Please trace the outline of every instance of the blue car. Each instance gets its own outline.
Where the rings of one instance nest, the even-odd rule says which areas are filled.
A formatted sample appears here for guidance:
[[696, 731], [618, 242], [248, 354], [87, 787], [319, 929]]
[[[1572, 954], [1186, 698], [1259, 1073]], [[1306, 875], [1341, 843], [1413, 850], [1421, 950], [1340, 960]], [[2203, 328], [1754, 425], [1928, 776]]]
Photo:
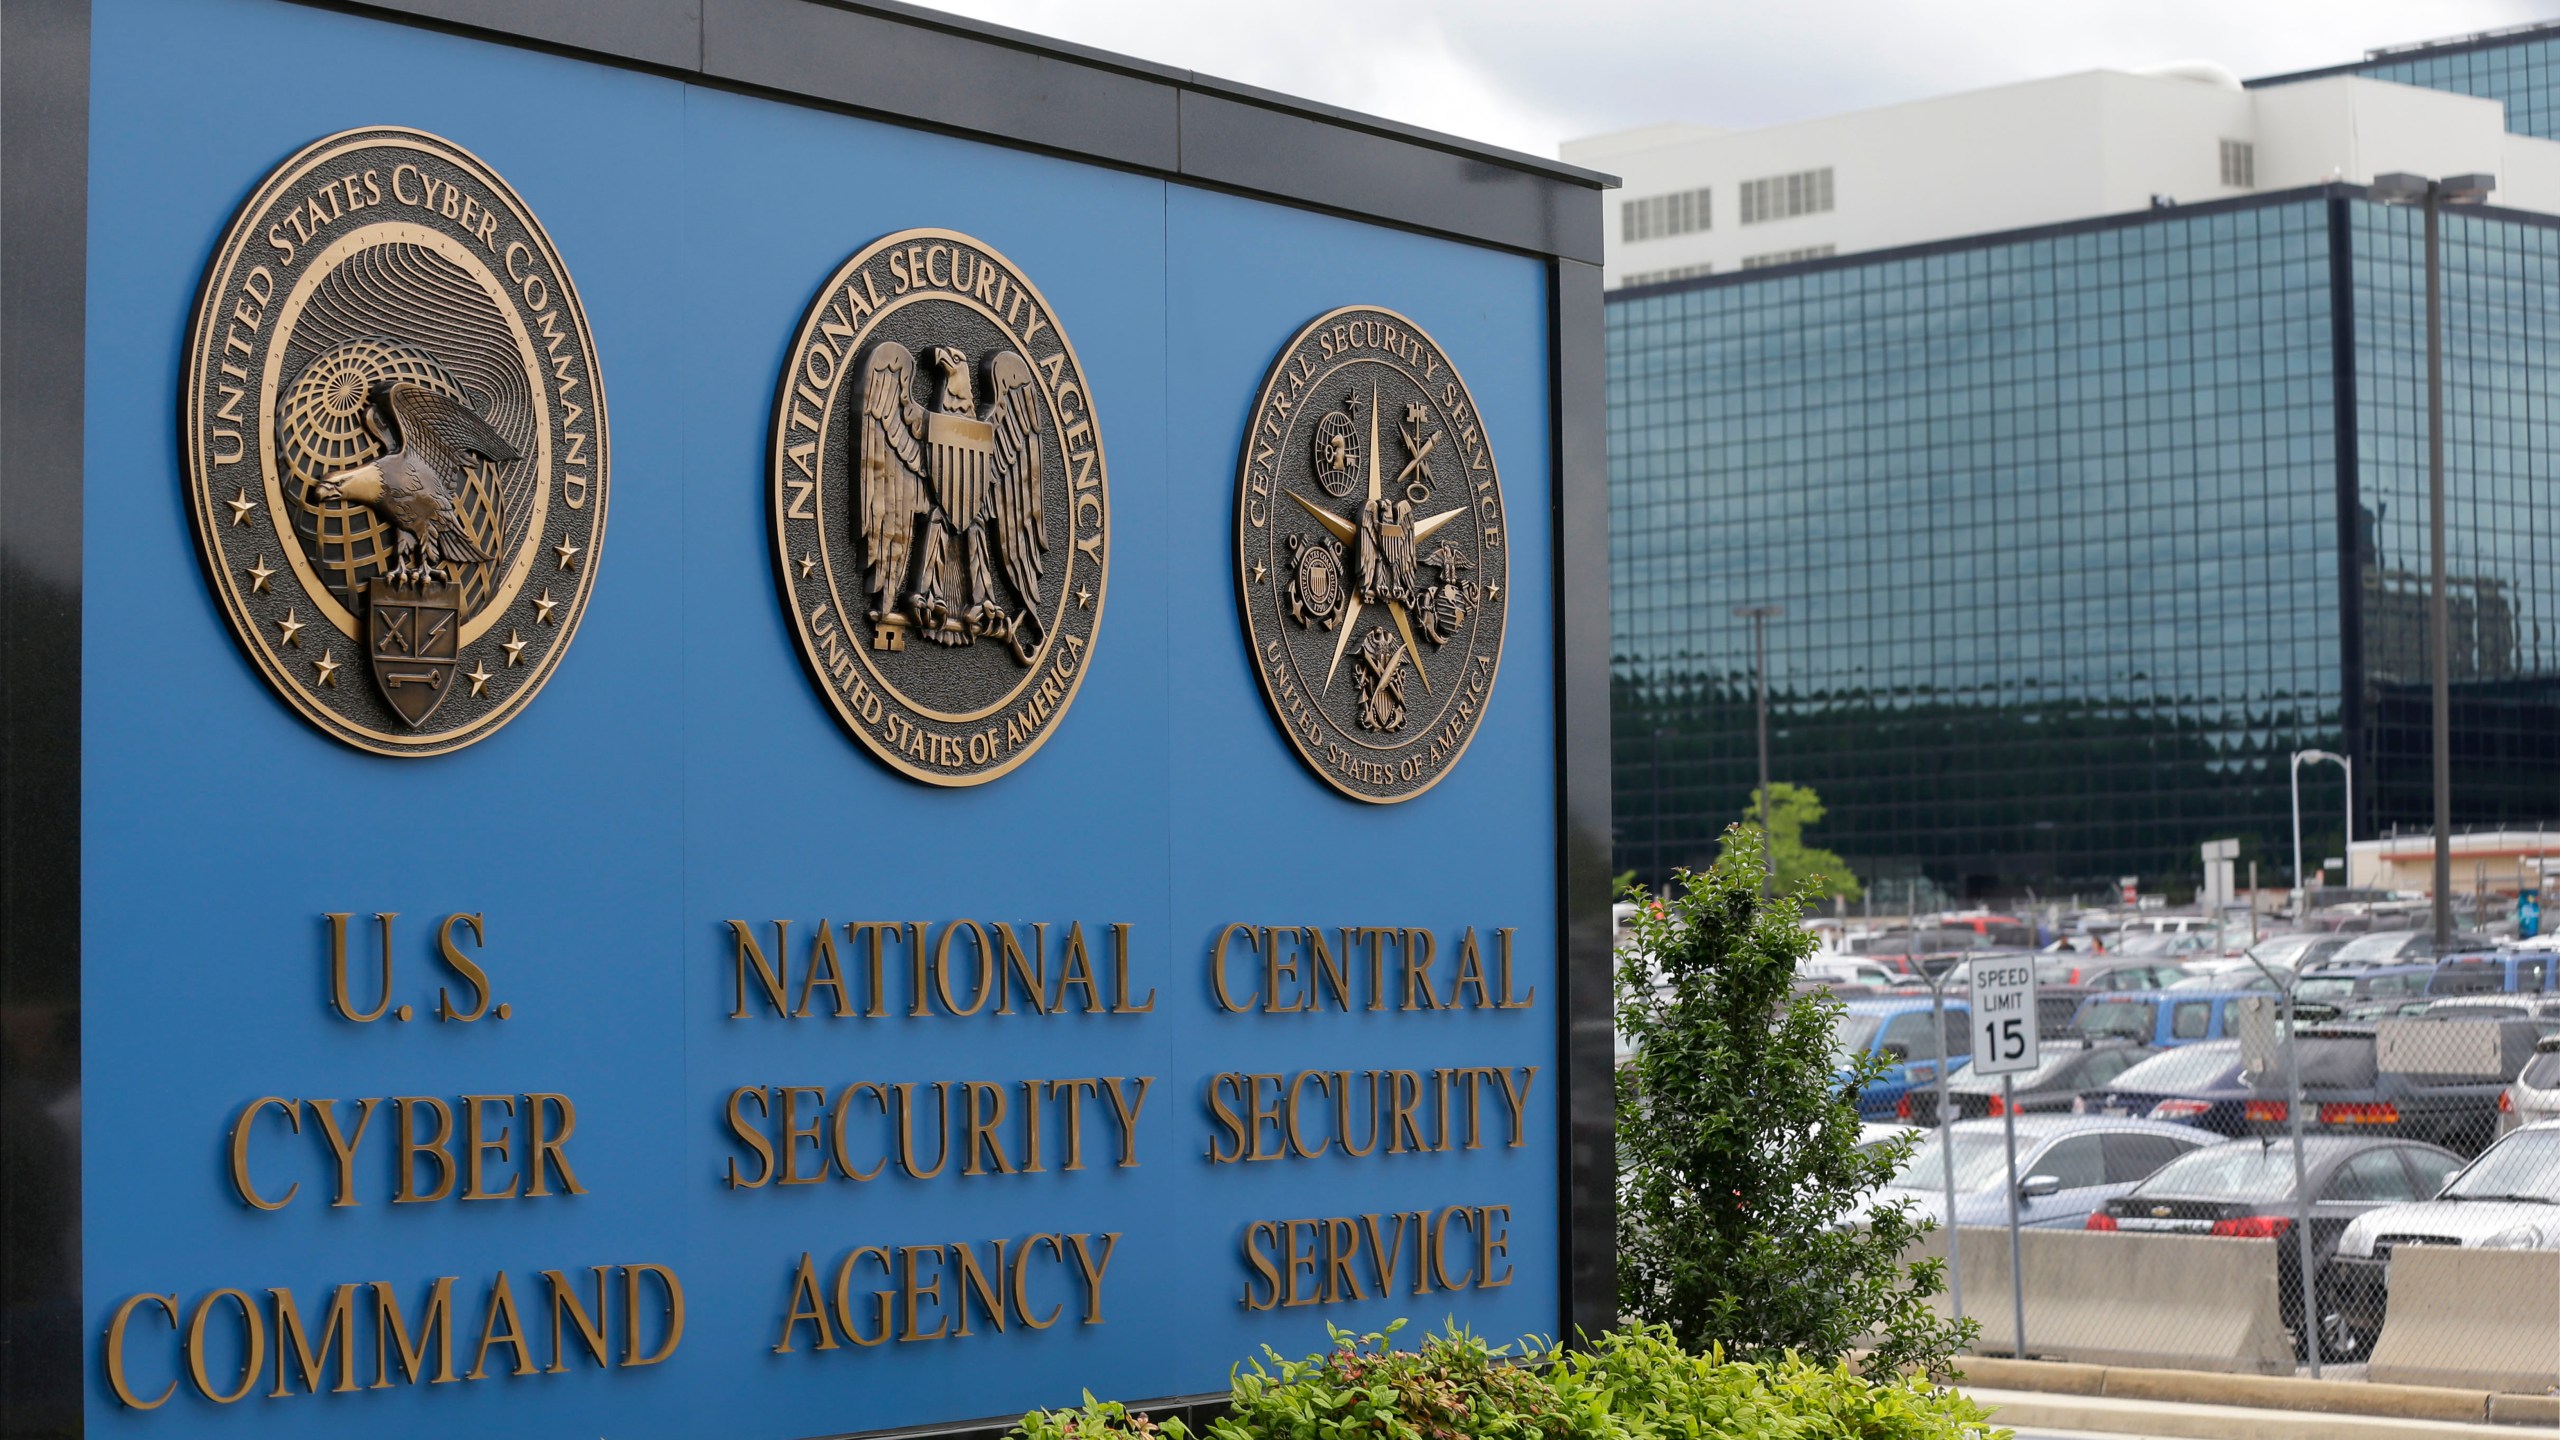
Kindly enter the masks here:
[[[1895, 1119], [1900, 1102], [1915, 1088], [1935, 1085], [1941, 1043], [1932, 1035], [1933, 1005], [1930, 997], [1922, 996], [1851, 1000], [1836, 1022], [1833, 1040], [1834, 1057], [1843, 1083], [1856, 1056], [1882, 1055], [1889, 1063], [1884, 1075], [1858, 1092], [1857, 1107], [1863, 1120], [1886, 1121]], [[1945, 1004], [1944, 1053], [1951, 1063], [1960, 1064], [1970, 1056], [1969, 1009], [1964, 1001], [1950, 997]]]
[[2155, 1055], [2125, 1070], [2108, 1086], [2076, 1098], [2073, 1113], [2180, 1123], [2232, 1138], [2245, 1134], [2245, 1106], [2256, 1094], [2245, 1084], [2238, 1040], [2216, 1040], [2193, 1043]]
[[2262, 998], [2268, 992], [2243, 990], [2173, 990], [2097, 995], [2084, 1000], [2072, 1020], [2079, 1033], [2093, 1040], [2109, 1038], [2168, 1048], [2237, 1035], [2236, 1010], [2241, 1000], [2255, 996]]
[[2554, 989], [2554, 953], [2510, 950], [2451, 954], [2437, 963], [2424, 991], [2429, 996], [2542, 993]]

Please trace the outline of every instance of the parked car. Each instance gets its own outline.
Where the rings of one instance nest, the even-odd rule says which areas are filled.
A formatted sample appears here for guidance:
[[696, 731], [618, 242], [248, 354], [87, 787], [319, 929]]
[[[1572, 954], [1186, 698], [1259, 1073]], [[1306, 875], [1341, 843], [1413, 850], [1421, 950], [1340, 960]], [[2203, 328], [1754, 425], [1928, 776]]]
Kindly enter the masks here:
[[2422, 960], [2431, 962], [2447, 954], [2488, 948], [2487, 937], [2473, 932], [2457, 932], [2446, 946], [2438, 947], [2430, 929], [2408, 929], [2377, 932], [2356, 936], [2326, 958], [2330, 966], [2386, 965]]
[[1942, 929], [1969, 929], [1981, 938], [1981, 944], [2005, 948], [2033, 948], [2036, 943], [2036, 928], [2031, 921], [2017, 917], [1986, 912], [1944, 913], [1936, 923]]
[[[2242, 1139], [2209, 1146], [2174, 1159], [2145, 1181], [2089, 1216], [2090, 1230], [2177, 1233], [2283, 1240], [2276, 1253], [2281, 1319], [2302, 1344], [2301, 1260], [2291, 1232], [2299, 1217], [2293, 1142], [2288, 1139]], [[2328, 1264], [2346, 1227], [2356, 1218], [2381, 1206], [2427, 1199], [2464, 1161], [2442, 1147], [2360, 1136], [2305, 1135], [2300, 1154], [2311, 1205], [2314, 1274], [2322, 1276], [2320, 1316], [2334, 1313], [2334, 1286], [2327, 1280]], [[2355, 1335], [2351, 1353], [2363, 1354], [2373, 1335]], [[2324, 1330], [2324, 1353], [2336, 1359], [2341, 1353]]]
[[2236, 1033], [2233, 1015], [2237, 1001], [2250, 992], [2234, 991], [2175, 991], [2091, 996], [2074, 1015], [2074, 1028], [2089, 1039], [2114, 1038], [2166, 1048]]
[[1859, 1127], [1857, 1148], [1862, 1151], [1871, 1151], [1885, 1144], [1906, 1136], [1916, 1139], [1920, 1133], [1914, 1127], [1901, 1123], [1862, 1122]]
[[[2446, 1002], [2436, 1002], [2422, 1017], [2376, 1022], [2335, 1021], [2303, 1026], [2297, 1038], [2306, 1131], [2356, 1133], [2422, 1141], [2473, 1156], [2495, 1137], [2498, 1100], [2529, 1057], [2535, 1037], [2529, 1020], [2507, 1018], [2464, 1023], [2444, 1013]], [[2289, 1132], [2289, 1073], [2281, 1063], [2248, 1079], [2255, 1093], [2243, 1108], [2248, 1132], [2266, 1137]], [[2385, 1034], [2392, 1036], [2391, 1055], [2382, 1053]]]
[[2537, 1042], [2536, 1053], [2498, 1100], [2497, 1130], [2501, 1136], [2513, 1130], [2545, 1120], [2560, 1119], [2560, 1036], [2545, 1035]]
[[[2008, 1076], [2008, 1088], [2018, 1114], [2071, 1113], [2075, 1099], [2110, 1083], [2129, 1067], [2159, 1052], [2154, 1047], [2112, 1040], [2047, 1039], [2043, 1041], [2038, 1068]], [[1957, 1121], [2004, 1116], [2003, 1078], [1972, 1074], [1969, 1060], [1952, 1071], [1946, 1091]], [[1911, 1090], [1905, 1098], [1911, 1123], [1932, 1126], [1938, 1123], [1936, 1090], [1931, 1086]]]
[[2389, 1000], [2378, 1000], [2351, 1004], [2335, 1017], [2350, 1020], [2371, 1020], [2413, 1017], [2424, 1014], [2436, 1002], [2423, 995]]
[[2089, 1214], [2185, 1152], [2214, 1141], [2212, 1136], [2190, 1128], [2145, 1121], [2065, 1115], [2032, 1115], [2009, 1120], [1959, 1121], [1943, 1132], [1927, 1131], [1900, 1172], [1869, 1201], [1871, 1208], [1903, 1200], [1921, 1215], [1946, 1220], [1943, 1145], [1953, 1139], [1957, 1224], [2005, 1226], [2007, 1169], [2004, 1126], [2014, 1123], [2017, 1131], [2020, 1223], [2026, 1227], [2084, 1227]]
[[2266, 937], [2251, 947], [2241, 959], [2243, 964], [2260, 960], [2273, 969], [2300, 971], [2321, 963], [2348, 943], [2348, 937], [2314, 931]]
[[2040, 953], [2035, 962], [2037, 984], [2041, 986], [2074, 986], [2091, 993], [2159, 989], [2179, 979], [2185, 973], [2175, 964], [2149, 958], [2067, 952]]
[[1853, 986], [1880, 989], [1892, 988], [1904, 983], [1906, 977], [1870, 958], [1833, 952], [1818, 952], [1799, 963], [1796, 972], [1798, 980], [1836, 987]]
[[2238, 1040], [2209, 1041], [2157, 1052], [2119, 1075], [2111, 1085], [2082, 1096], [2074, 1105], [2074, 1113], [2179, 1123], [2227, 1137], [2244, 1134], [2244, 1106], [2255, 1094], [2245, 1083]]
[[[1879, 1054], [1889, 1062], [1884, 1075], [1858, 1092], [1857, 1105], [1862, 1120], [1895, 1120], [1901, 1099], [1916, 1085], [1935, 1085], [1940, 1042], [1932, 1037], [1932, 999], [1925, 997], [1864, 998], [1847, 1001], [1832, 1033], [1835, 1062], [1843, 1079], [1857, 1055]], [[1951, 1063], [1970, 1056], [1969, 1010], [1965, 1001], [1950, 997], [1945, 1004], [1944, 1052]]]
[[2476, 1020], [2521, 1019], [2530, 1021], [2539, 1034], [2546, 1037], [2560, 1033], [2560, 994], [2532, 995], [2491, 994], [2447, 997], [2430, 1001], [2422, 1015], [2439, 1020], [2461, 1019]]
[[2335, 1303], [2351, 1328], [2361, 1335], [2379, 1333], [2387, 1304], [2388, 1263], [2401, 1246], [2434, 1245], [2500, 1249], [2560, 1249], [2560, 1122], [2546, 1122], [2520, 1128], [2504, 1136], [2449, 1179], [2433, 1199], [2375, 1209], [2352, 1221], [2341, 1235], [2331, 1267]]
[[2155, 991], [2179, 980], [2185, 974], [2176, 963], [2149, 958], [2052, 952], [2039, 954], [2035, 960], [2040, 1028], [2047, 1035], [2069, 1036], [2077, 1033], [2073, 1025], [2081, 1002], [2095, 994]]
[[2280, 989], [2277, 979], [2267, 974], [2251, 968], [2237, 971], [2226, 970], [2202, 971], [2186, 974], [2165, 988], [2176, 991], [2204, 990], [2241, 991], [2272, 993]]
[[2294, 989], [2297, 1000], [2329, 1003], [2347, 1011], [2368, 1002], [2394, 1000], [2425, 995], [2437, 968], [2429, 963], [2339, 967], [2320, 965], [2303, 971]]
[[2425, 992], [2436, 997], [2499, 994], [2540, 994], [2554, 989], [2554, 956], [2548, 953], [2508, 950], [2452, 954], [2437, 962]]

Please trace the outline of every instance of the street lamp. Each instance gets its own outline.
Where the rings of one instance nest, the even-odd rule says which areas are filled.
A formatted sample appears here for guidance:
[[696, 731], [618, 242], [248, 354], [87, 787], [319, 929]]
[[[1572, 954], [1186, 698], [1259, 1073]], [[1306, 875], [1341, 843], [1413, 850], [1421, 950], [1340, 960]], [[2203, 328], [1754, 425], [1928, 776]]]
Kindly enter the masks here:
[[1672, 727], [1655, 727], [1651, 733], [1651, 793], [1650, 800], [1652, 839], [1651, 850], [1651, 868], [1658, 878], [1662, 873], [1662, 817], [1663, 795], [1661, 780], [1661, 744], [1664, 739], [1677, 733]]
[[2345, 773], [2345, 799], [2344, 834], [2350, 868], [2345, 878], [2351, 882], [2352, 829], [2353, 815], [2352, 797], [2353, 789], [2351, 761], [2343, 755], [2318, 749], [2305, 749], [2292, 753], [2290, 766], [2293, 833], [2293, 865], [2295, 884], [2295, 919], [2298, 924], [2307, 918], [2307, 888], [2303, 867], [2299, 789], [2299, 769], [2305, 762], [2328, 762], [2338, 764]]
[[[2291, 1142], [2295, 1194], [2300, 1210], [2295, 1222], [2303, 1335], [2312, 1378], [2321, 1378], [2322, 1362], [2317, 1276], [2311, 1241], [2311, 1203], [2303, 1145], [2304, 1104], [2296, 1035], [2299, 1023], [2297, 987], [2302, 977], [2300, 963], [2280, 976], [2253, 947], [2247, 956], [2277, 990], [2281, 999], [2289, 1089], [2286, 1113]], [[2307, 888], [2303, 871], [2298, 771], [2304, 763], [2335, 762], [2345, 771], [2346, 797], [2344, 831], [2350, 866], [2352, 851], [2352, 762], [2343, 755], [2318, 749], [2302, 749], [2290, 756], [2296, 924], [2307, 921]]]
[[1763, 851], [1762, 896], [1769, 898], [1774, 892], [1774, 854], [1769, 822], [1770, 763], [1769, 758], [1765, 631], [1767, 619], [1784, 615], [1784, 606], [1776, 604], [1735, 606], [1732, 614], [1753, 621], [1757, 721], [1759, 825]]
[[2433, 930], [2438, 954], [2451, 947], [2449, 626], [2446, 570], [2445, 491], [2443, 460], [2440, 210], [2445, 204], [2480, 204], [2496, 186], [2495, 176], [2476, 173], [2433, 179], [2401, 171], [2376, 176], [2368, 193], [2380, 203], [2421, 206], [2423, 213], [2427, 387], [2430, 556], [2429, 639], [2433, 709]]

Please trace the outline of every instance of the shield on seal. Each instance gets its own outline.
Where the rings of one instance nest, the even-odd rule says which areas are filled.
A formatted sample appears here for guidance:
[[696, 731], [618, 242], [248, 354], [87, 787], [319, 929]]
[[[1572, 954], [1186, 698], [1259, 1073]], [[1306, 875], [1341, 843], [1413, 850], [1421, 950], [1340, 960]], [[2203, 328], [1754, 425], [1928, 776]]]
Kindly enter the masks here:
[[462, 619], [458, 588], [450, 584], [413, 586], [377, 579], [367, 583], [367, 645], [371, 672], [388, 705], [412, 728], [423, 724], [447, 697], [457, 668]]

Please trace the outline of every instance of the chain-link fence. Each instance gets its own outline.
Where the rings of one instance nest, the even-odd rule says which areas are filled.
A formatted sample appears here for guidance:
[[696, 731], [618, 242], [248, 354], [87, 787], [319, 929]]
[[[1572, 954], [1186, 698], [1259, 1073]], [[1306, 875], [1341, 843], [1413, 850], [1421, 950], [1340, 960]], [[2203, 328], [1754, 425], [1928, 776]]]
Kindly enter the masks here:
[[2560, 1389], [2560, 992], [2545, 989], [2551, 954], [2508, 949], [2463, 958], [2479, 975], [2339, 987], [2334, 974], [2273, 971], [2254, 989], [2219, 980], [2120, 993], [2072, 993], [2058, 1025], [2053, 985], [2041, 996], [2046, 1035], [2035, 1068], [1997, 1079], [1974, 1073], [1964, 979], [1851, 998], [1840, 1036], [1848, 1050], [1862, 1035], [1893, 1064], [1886, 1082], [1859, 1096], [1877, 1144], [1903, 1136], [1913, 1147], [1894, 1184], [1876, 1198], [1946, 1220], [1924, 1248], [1954, 1261], [1941, 1307], [1980, 1322], [1979, 1353], [2123, 1365], [2320, 1376], [2541, 1394]]

